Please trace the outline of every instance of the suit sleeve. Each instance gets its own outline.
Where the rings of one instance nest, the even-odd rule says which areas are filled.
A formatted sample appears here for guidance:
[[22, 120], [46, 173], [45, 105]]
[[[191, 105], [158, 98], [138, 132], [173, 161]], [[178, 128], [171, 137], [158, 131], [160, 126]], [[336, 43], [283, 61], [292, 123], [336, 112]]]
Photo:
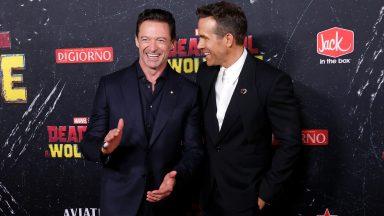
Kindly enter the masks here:
[[272, 202], [273, 198], [281, 189], [283, 185], [291, 174], [301, 148], [301, 139], [300, 141], [301, 134], [298, 105], [293, 93], [293, 87], [292, 82], [289, 76], [283, 73], [280, 73], [273, 86], [270, 91], [267, 101], [267, 114], [272, 127], [272, 130], [279, 145], [273, 158], [271, 166], [261, 182], [259, 196], [268, 203]]
[[105, 77], [101, 77], [98, 88], [95, 97], [93, 106], [92, 113], [88, 127], [80, 146], [83, 155], [85, 159], [93, 161], [98, 162], [106, 163], [109, 157], [103, 156], [102, 157], [101, 148], [104, 142], [104, 138], [108, 131], [109, 111], [106, 94]]
[[184, 127], [183, 134], [183, 145], [184, 149], [182, 158], [178, 165], [175, 168], [178, 174], [177, 173], [178, 178], [186, 179], [192, 177], [196, 172], [199, 168], [202, 162], [203, 157], [202, 140], [200, 128], [200, 105], [198, 95], [198, 87], [194, 88], [193, 101], [190, 110], [187, 115]]

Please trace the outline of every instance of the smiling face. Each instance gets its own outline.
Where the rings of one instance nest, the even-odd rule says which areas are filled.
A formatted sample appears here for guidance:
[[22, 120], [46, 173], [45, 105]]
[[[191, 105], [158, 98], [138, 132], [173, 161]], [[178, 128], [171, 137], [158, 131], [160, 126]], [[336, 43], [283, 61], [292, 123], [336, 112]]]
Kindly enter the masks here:
[[139, 50], [139, 63], [145, 73], [146, 72], [155, 73], [159, 71], [163, 71], [167, 64], [167, 61], [170, 50], [174, 47], [174, 42], [171, 38], [170, 29], [168, 24], [164, 22], [154, 21], [145, 21], [140, 25], [138, 34], [135, 39], [136, 45]]
[[198, 22], [198, 32], [200, 37], [198, 45], [198, 48], [203, 52], [206, 57], [206, 61], [208, 66], [219, 65], [223, 65], [228, 52], [227, 47], [227, 41], [225, 37], [222, 37], [216, 34], [217, 24], [216, 20], [211, 17], [206, 17], [204, 18], [200, 18]]

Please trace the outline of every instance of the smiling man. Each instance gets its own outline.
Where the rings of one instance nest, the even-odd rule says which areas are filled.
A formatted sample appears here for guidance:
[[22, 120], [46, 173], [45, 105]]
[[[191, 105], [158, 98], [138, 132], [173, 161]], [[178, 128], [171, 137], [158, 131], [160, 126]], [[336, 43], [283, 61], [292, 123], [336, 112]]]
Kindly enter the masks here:
[[[199, 41], [198, 48], [206, 55], [206, 62], [200, 65], [197, 76], [197, 82], [201, 90], [205, 146], [207, 154], [207, 161], [204, 173], [201, 204], [204, 216], [258, 216], [267, 203], [272, 203], [274, 199], [292, 172], [294, 163], [297, 159], [300, 148], [300, 127], [297, 102], [294, 97], [292, 82], [288, 75], [251, 56], [244, 47], [243, 43], [247, 30], [247, 20], [241, 8], [231, 3], [222, 1], [197, 8]], [[271, 140], [272, 132], [279, 144], [277, 151], [273, 154]]]
[[185, 215], [185, 210], [187, 206], [186, 190], [188, 181], [194, 173], [201, 161], [203, 154], [201, 143], [199, 102], [197, 86], [171, 69], [167, 62], [169, 53], [175, 44], [175, 21], [171, 13], [160, 9], [147, 9], [140, 14], [137, 21], [135, 42], [139, 52], [139, 59], [129, 67], [101, 78], [95, 99], [90, 123], [81, 145], [83, 155], [86, 159], [103, 163], [103, 169], [101, 187], [101, 214], [107, 216], [161, 216], [165, 215], [176, 216]]

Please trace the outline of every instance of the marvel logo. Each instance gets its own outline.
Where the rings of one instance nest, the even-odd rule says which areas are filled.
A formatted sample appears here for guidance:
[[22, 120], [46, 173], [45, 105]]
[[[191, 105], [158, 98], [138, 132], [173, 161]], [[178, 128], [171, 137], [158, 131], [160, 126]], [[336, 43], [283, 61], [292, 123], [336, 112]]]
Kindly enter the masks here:
[[317, 35], [317, 54], [323, 55], [335, 58], [354, 52], [354, 33], [353, 31], [336, 27], [334, 27], [320, 32]]
[[88, 122], [89, 118], [87, 117], [74, 117], [73, 120], [73, 124], [88, 124], [89, 120]]

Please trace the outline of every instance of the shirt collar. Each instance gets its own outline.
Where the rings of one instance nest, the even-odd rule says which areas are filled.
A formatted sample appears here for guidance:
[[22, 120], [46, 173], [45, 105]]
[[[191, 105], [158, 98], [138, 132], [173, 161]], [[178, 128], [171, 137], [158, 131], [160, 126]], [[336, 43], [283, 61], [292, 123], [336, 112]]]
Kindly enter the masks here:
[[[144, 78], [146, 79], [145, 75], [139, 63], [137, 65], [137, 77], [138, 79], [142, 79]], [[164, 70], [161, 75], [160, 75], [158, 79], [165, 79], [167, 77], [170, 65], [169, 67], [168, 63], [166, 67]]]
[[226, 80], [227, 78], [229, 82], [233, 84], [235, 83], [239, 76], [241, 72], [243, 66], [245, 62], [247, 56], [247, 52], [245, 48], [243, 48], [243, 52], [242, 54], [237, 61], [227, 68], [226, 68], [222, 66], [220, 68], [219, 76], [221, 76], [221, 79], [224, 75]]

